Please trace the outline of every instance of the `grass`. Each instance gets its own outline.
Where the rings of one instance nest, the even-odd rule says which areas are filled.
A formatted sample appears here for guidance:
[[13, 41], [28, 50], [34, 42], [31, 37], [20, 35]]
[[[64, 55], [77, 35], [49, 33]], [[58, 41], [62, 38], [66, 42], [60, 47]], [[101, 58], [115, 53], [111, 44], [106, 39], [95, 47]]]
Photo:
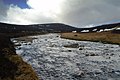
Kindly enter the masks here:
[[38, 80], [38, 78], [36, 74], [33, 70], [31, 66], [25, 62], [24, 62], [20, 56], [16, 55], [11, 55], [13, 56], [8, 56], [8, 59], [12, 62], [17, 65], [17, 70], [15, 71], [14, 80]]
[[120, 34], [118, 33], [113, 33], [110, 31], [108, 32], [103, 32], [97, 33], [99, 32], [89, 33], [61, 33], [61, 38], [71, 39], [76, 40], [84, 41], [88, 41], [101, 42], [105, 43], [118, 44], [120, 45]]

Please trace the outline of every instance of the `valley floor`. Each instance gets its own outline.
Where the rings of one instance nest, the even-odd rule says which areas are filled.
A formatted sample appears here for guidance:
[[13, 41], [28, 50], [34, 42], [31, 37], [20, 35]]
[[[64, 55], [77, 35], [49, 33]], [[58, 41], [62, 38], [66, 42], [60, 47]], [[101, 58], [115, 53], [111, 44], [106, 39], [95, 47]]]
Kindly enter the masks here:
[[105, 44], [97, 42], [80, 41], [65, 39], [60, 38], [60, 35], [58, 34], [45, 34], [47, 35], [30, 36], [30, 38], [34, 38], [33, 41], [29, 41], [23, 40], [16, 38], [11, 40], [16, 44], [19, 44], [19, 46], [16, 46], [16, 51], [24, 60], [25, 61], [32, 65], [32, 66], [37, 73], [39, 77], [43, 80], [119, 80], [120, 78], [120, 46], [118, 45], [109, 44]]

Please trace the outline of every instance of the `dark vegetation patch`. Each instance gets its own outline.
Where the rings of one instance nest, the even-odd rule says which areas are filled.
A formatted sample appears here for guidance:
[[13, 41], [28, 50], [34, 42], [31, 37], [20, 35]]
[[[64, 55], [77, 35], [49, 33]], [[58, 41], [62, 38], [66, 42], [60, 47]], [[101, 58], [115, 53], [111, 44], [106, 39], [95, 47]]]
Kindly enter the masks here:
[[2, 79], [6, 79], [7, 80], [9, 77], [9, 79], [13, 79], [14, 80], [14, 77], [18, 68], [17, 69], [17, 65], [4, 56], [2, 55], [0, 55], [0, 78]]

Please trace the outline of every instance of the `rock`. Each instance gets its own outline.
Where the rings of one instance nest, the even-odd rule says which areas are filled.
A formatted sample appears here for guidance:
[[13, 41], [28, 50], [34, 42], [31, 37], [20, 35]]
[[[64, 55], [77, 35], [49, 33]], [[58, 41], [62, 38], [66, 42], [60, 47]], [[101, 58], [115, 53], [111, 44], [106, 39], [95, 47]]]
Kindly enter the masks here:
[[55, 36], [58, 37], [60, 36]]
[[79, 48], [79, 44], [77, 42], [76, 44], [66, 45], [64, 45], [64, 47], [69, 48]]
[[85, 56], [89, 56], [89, 54], [85, 54]]
[[113, 54], [113, 53], [109, 55], [111, 56], [115, 55]]
[[79, 71], [79, 73], [77, 74], [75, 74], [72, 76], [78, 79], [81, 78], [85, 76], [85, 73], [83, 71]]
[[94, 74], [101, 74], [102, 72], [102, 70], [98, 69], [97, 68], [94, 72], [96, 73]]
[[94, 73], [92, 72], [87, 72], [86, 74], [90, 76], [91, 77], [95, 76], [94, 75]]
[[79, 50], [83, 50], [83, 48], [79, 48]]
[[47, 39], [44, 40], [47, 41]]
[[72, 52], [72, 50], [68, 50], [68, 52]]
[[15, 43], [15, 46], [21, 46], [21, 44], [19, 43]]
[[89, 55], [91, 56], [97, 56], [93, 53], [91, 54]]
[[104, 72], [107, 72], [107, 70], [105, 66], [100, 69]]
[[110, 50], [108, 49], [103, 49], [106, 50]]
[[118, 70], [114, 72], [117, 74], [120, 75], [120, 71]]

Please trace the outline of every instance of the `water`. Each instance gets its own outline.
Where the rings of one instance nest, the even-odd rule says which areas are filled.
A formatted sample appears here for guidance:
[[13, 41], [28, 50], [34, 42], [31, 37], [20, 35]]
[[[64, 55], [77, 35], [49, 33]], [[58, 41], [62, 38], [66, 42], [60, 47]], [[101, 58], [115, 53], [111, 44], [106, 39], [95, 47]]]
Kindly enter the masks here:
[[[24, 60], [25, 61], [32, 65], [32, 66], [37, 73], [41, 80], [120, 80], [120, 47], [119, 45], [105, 44], [94, 42], [78, 41], [65, 39], [61, 39], [59, 34], [45, 34], [47, 35], [31, 36], [36, 38], [38, 39], [35, 39], [31, 42], [16, 41], [16, 39], [11, 40], [18, 43], [16, 44], [21, 44], [21, 46], [16, 47], [16, 52], [20, 55], [21, 55]], [[66, 45], [71, 45], [73, 44], [78, 44], [79, 47], [74, 48], [70, 47], [63, 47]]]

